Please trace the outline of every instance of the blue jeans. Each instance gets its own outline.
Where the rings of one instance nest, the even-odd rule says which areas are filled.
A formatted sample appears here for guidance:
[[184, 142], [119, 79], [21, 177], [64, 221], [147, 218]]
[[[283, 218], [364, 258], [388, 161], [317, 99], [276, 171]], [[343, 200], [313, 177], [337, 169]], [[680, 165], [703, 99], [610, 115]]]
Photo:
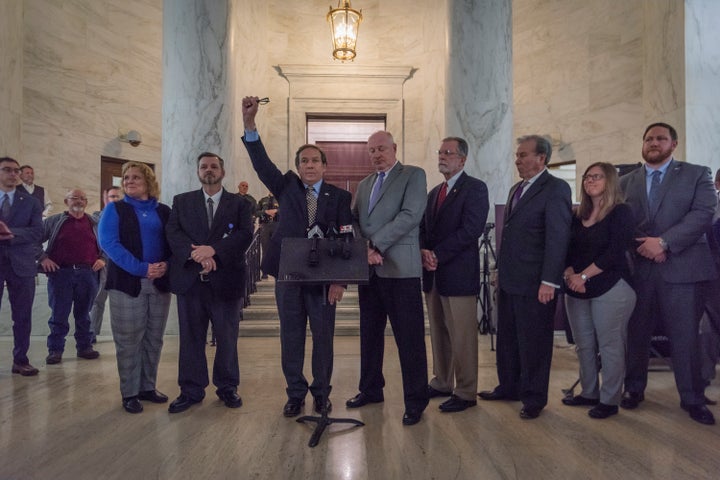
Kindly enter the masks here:
[[52, 313], [48, 323], [50, 330], [47, 343], [49, 351], [64, 352], [65, 338], [69, 330], [69, 317], [71, 310], [75, 319], [75, 331], [76, 347], [78, 352], [91, 347], [92, 334], [89, 313], [98, 289], [98, 273], [89, 268], [81, 268], [63, 267], [56, 271], [48, 274], [48, 302]]

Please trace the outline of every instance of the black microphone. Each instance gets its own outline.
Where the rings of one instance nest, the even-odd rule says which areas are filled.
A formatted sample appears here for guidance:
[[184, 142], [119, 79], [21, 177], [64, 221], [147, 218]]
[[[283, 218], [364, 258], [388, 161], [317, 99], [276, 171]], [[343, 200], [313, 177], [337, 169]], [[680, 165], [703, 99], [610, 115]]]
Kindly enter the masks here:
[[353, 227], [352, 225], [344, 225], [340, 227], [340, 234], [344, 239], [342, 246], [341, 255], [343, 259], [350, 259], [352, 255], [352, 244], [354, 240]]
[[308, 254], [308, 264], [310, 267], [314, 267], [318, 265], [320, 260], [319, 251], [319, 240], [324, 236], [318, 224], [316, 223], [309, 229], [307, 234], [308, 238], [312, 239], [311, 246], [310, 250]]
[[326, 238], [328, 241], [328, 253], [330, 257], [334, 257], [338, 251], [338, 246], [337, 241], [338, 231], [336, 227], [334, 222], [330, 222], [329, 226], [326, 233]]

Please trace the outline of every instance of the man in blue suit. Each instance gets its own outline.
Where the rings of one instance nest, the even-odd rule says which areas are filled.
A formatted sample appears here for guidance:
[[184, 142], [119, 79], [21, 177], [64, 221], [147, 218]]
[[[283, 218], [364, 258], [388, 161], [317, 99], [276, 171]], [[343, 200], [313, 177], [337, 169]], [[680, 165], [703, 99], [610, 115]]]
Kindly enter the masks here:
[[672, 155], [678, 143], [677, 131], [666, 123], [654, 123], [647, 127], [643, 137], [642, 155], [645, 161], [644, 166], [622, 177], [621, 186], [637, 222], [637, 248], [634, 254], [635, 271], [633, 278], [637, 296], [637, 303], [628, 327], [627, 361], [625, 385], [621, 406], [627, 409], [635, 409], [644, 400], [651, 338], [658, 320], [672, 343], [673, 371], [682, 406], [696, 422], [709, 425], [715, 423], [713, 413], [705, 406], [704, 383], [701, 377], [700, 350], [698, 340], [699, 323], [702, 313], [701, 282], [714, 279], [717, 275], [706, 236], [717, 203], [711, 172], [707, 167], [676, 161]]
[[371, 163], [376, 171], [359, 182], [352, 214], [359, 224], [361, 236], [369, 241], [368, 262], [370, 269], [369, 285], [359, 285], [361, 353], [361, 370], [358, 394], [346, 402], [346, 406], [353, 408], [384, 401], [385, 380], [382, 372], [386, 323], [389, 318], [397, 346], [402, 374], [405, 409], [402, 421], [405, 426], [417, 424], [428, 404], [427, 367], [421, 287], [422, 268], [419, 247], [419, 228], [425, 207], [427, 195], [425, 172], [420, 168], [400, 163], [397, 158], [397, 146], [390, 132], [378, 131], [369, 137], [367, 145]]
[[519, 400], [524, 404], [519, 414], [522, 419], [536, 419], [547, 403], [554, 330], [553, 320], [570, 236], [571, 214], [571, 190], [566, 182], [551, 175], [546, 168], [552, 153], [551, 143], [539, 134], [518, 138], [515, 163], [521, 180], [511, 188], [506, 205], [500, 248], [498, 254], [498, 306], [497, 367], [499, 384], [493, 391], [484, 391], [479, 394], [483, 400]]
[[[325, 153], [315, 145], [303, 145], [296, 151], [295, 164], [298, 173], [290, 171], [284, 174], [270, 160], [258, 135], [255, 122], [258, 106], [258, 97], [244, 97], [242, 105], [245, 133], [243, 141], [259, 178], [279, 201], [279, 224], [270, 240], [267, 252], [263, 252], [262, 271], [277, 278], [283, 238], [307, 238], [309, 228], [317, 225], [324, 233], [334, 225], [337, 230], [352, 226], [351, 193], [322, 181], [327, 165]], [[282, 369], [286, 379], [288, 400], [283, 409], [283, 416], [293, 417], [299, 414], [309, 389], [314, 398], [314, 410], [319, 413], [331, 411], [330, 393], [333, 364], [333, 343], [336, 303], [342, 300], [345, 288], [342, 284], [326, 287], [321, 285], [303, 286], [276, 283], [275, 290], [280, 323]], [[308, 317], [313, 340], [312, 364], [313, 382], [309, 385], [303, 373], [305, 342]]]
[[229, 408], [239, 408], [243, 403], [236, 390], [239, 384], [239, 370], [237, 348], [242, 297], [244, 293], [245, 263], [245, 252], [252, 240], [252, 215], [250, 203], [223, 188], [222, 183], [225, 173], [223, 159], [214, 153], [204, 152], [197, 158], [197, 173], [203, 189], [176, 195], [166, 229], [166, 236], [172, 252], [169, 273], [171, 291], [176, 294], [180, 342], [178, 380], [181, 392], [177, 399], [171, 403], [168, 409], [170, 413], [180, 413], [203, 400], [209, 381], [205, 351], [208, 323], [211, 320], [217, 344], [213, 369], [213, 383], [218, 397]]
[[38, 370], [30, 364], [27, 355], [32, 324], [31, 320], [35, 289], [35, 277], [37, 273], [36, 257], [37, 247], [43, 234], [42, 217], [42, 207], [39, 201], [27, 193], [16, 188], [19, 172], [19, 162], [9, 157], [1, 157], [0, 162], [0, 298], [2, 298], [2, 288], [7, 285], [12, 314], [14, 341], [12, 372], [25, 376], [37, 376]]
[[477, 296], [480, 290], [480, 271], [478, 238], [482, 235], [489, 210], [488, 191], [485, 183], [466, 174], [463, 170], [468, 152], [468, 143], [458, 136], [443, 139], [438, 155], [438, 167], [446, 180], [429, 193], [423, 221], [420, 225], [420, 243], [423, 267], [423, 284], [430, 323], [434, 376], [428, 386], [429, 397], [451, 396], [438, 407], [443, 412], [458, 412], [477, 404], [478, 349], [477, 332]]

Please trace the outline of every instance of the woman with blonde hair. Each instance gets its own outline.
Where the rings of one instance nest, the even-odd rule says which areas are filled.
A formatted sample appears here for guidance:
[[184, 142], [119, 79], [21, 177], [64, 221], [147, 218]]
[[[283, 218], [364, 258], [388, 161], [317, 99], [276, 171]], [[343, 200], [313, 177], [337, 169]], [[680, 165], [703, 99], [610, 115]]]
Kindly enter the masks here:
[[170, 214], [170, 207], [158, 202], [159, 186], [153, 171], [147, 164], [129, 161], [122, 166], [122, 185], [125, 195], [123, 200], [107, 205], [100, 222], [99, 233], [101, 246], [111, 260], [108, 266], [106, 287], [110, 301], [111, 327], [115, 344], [123, 408], [130, 413], [140, 413], [143, 409], [140, 400], [164, 404], [168, 397], [156, 390], [156, 379], [170, 303], [169, 285], [167, 271], [170, 251], [165, 238], [164, 229]]
[[[563, 404], [571, 406], [594, 406], [588, 413], [592, 418], [604, 418], [618, 413], [625, 371], [625, 354], [628, 322], [635, 304], [636, 296], [630, 284], [630, 273], [626, 253], [632, 244], [634, 223], [631, 209], [624, 203], [617, 172], [613, 164], [598, 162], [589, 166], [583, 175], [581, 202], [574, 215], [564, 277], [566, 287], [565, 304], [577, 351], [580, 367], [581, 395], [563, 398]], [[599, 380], [598, 352], [602, 363], [602, 387]]]

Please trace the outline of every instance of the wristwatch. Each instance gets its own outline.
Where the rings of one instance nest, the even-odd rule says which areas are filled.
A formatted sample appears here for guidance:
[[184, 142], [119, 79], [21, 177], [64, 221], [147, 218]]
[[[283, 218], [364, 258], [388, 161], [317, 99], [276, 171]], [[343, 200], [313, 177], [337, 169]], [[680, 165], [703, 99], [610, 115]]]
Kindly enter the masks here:
[[661, 248], [665, 251], [669, 250], [668, 249], [668, 246], [664, 239], [660, 237], [658, 238], [658, 242]]
[[580, 274], [581, 279], [585, 282], [587, 282], [588, 278], [588, 277], [585, 273], [581, 273], [581, 276]]

